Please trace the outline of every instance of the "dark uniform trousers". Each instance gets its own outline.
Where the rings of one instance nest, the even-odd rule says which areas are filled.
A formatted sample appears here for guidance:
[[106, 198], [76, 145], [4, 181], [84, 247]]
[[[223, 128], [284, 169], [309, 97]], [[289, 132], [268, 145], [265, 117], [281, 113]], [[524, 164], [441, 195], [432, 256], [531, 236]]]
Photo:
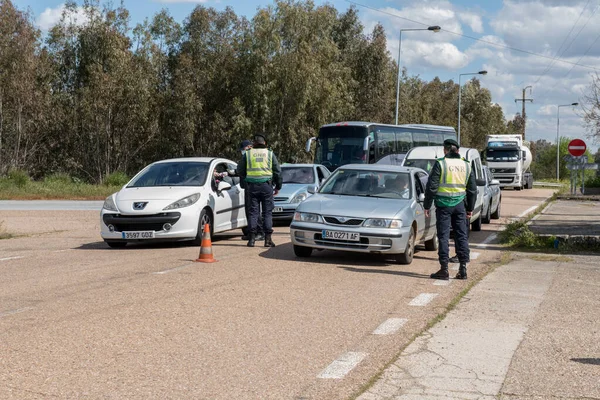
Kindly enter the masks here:
[[[242, 228], [242, 231], [245, 236], [249, 235], [251, 231], [250, 226], [251, 213], [250, 211], [251, 207], [251, 203], [250, 190], [246, 187], [244, 191], [245, 201], [245, 212], [248, 224], [247, 227]], [[257, 227], [256, 234], [261, 235], [263, 232], [263, 219], [261, 214], [259, 212], [259, 218], [257, 223]]]
[[250, 207], [249, 211], [250, 219], [249, 224], [250, 232], [256, 234], [260, 232], [258, 228], [261, 208], [262, 208], [263, 230], [265, 234], [269, 235], [273, 233], [272, 213], [274, 206], [274, 202], [273, 187], [271, 182], [266, 182], [262, 183], [247, 183], [247, 192], [249, 192], [250, 200]]
[[468, 241], [468, 223], [466, 215], [466, 210], [464, 202], [462, 202], [453, 207], [436, 207], [436, 224], [439, 243], [438, 255], [440, 264], [443, 268], [447, 268], [449, 260], [449, 245], [450, 227], [452, 227], [456, 248], [456, 253], [461, 264], [470, 262], [470, 255]]

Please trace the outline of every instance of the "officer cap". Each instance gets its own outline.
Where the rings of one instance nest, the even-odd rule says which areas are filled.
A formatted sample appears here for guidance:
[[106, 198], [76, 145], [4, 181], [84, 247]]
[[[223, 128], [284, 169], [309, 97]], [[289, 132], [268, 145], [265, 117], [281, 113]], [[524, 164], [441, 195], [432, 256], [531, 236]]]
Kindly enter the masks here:
[[260, 133], [254, 135], [254, 142], [260, 144], [266, 144], [266, 138], [264, 134]]
[[443, 145], [446, 146], [454, 146], [458, 148], [460, 148], [460, 147], [458, 143], [455, 139], [450, 138], [445, 140], [444, 139]]
[[251, 146], [252, 144], [253, 143], [249, 140], [243, 140], [240, 145], [240, 150], [242, 150], [246, 148], [247, 146]]

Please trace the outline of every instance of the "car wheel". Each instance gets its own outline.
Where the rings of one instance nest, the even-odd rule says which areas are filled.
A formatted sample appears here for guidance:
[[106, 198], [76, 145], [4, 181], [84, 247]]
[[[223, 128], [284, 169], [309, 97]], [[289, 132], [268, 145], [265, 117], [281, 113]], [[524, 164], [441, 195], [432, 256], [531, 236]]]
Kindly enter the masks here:
[[434, 235], [431, 240], [425, 241], [425, 249], [428, 251], [434, 251], [438, 250], [439, 245], [439, 241], [437, 236], [437, 232], [436, 231]]
[[487, 210], [486, 215], [483, 219], [482, 222], [486, 224], [489, 224], [491, 221], [491, 212], [492, 204], [490, 201], [490, 203]]
[[304, 258], [310, 257], [312, 253], [313, 249], [309, 247], [294, 245], [293, 248], [294, 248], [294, 252], [297, 257]]
[[128, 242], [123, 241], [119, 241], [105, 240], [105, 243], [111, 248], [122, 248], [126, 247], [127, 243]]
[[413, 227], [410, 232], [409, 238], [404, 253], [397, 254], [396, 259], [397, 263], [407, 265], [412, 263], [414, 254], [415, 242], [415, 232]]
[[471, 230], [474, 231], [481, 231], [482, 223], [482, 216], [480, 212], [480, 216], [477, 219], [477, 220], [472, 223], [471, 226]]
[[202, 240], [203, 230], [204, 232], [204, 226], [208, 223], [210, 228], [210, 232], [211, 240], [213, 237], [214, 229], [211, 210], [207, 208], [202, 210], [199, 218], [198, 229], [195, 241], [195, 245], [200, 245]]
[[491, 214], [491, 218], [494, 219], [500, 219], [501, 211], [501, 197], [498, 202], [497, 208], [495, 212]]

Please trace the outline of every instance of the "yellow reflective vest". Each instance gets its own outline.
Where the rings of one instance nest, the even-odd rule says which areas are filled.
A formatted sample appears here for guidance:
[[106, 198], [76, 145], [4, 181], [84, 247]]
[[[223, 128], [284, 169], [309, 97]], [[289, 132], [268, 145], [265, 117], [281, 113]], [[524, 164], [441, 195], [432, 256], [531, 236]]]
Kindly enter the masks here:
[[254, 148], [246, 151], [246, 182], [259, 183], [270, 181], [273, 177], [273, 155], [272, 151], [266, 148]]
[[440, 164], [441, 168], [440, 180], [438, 189], [437, 196], [446, 198], [451, 201], [454, 200], [462, 200], [466, 194], [467, 183], [471, 172], [471, 167], [468, 161], [463, 158], [447, 158], [445, 157], [437, 160]]

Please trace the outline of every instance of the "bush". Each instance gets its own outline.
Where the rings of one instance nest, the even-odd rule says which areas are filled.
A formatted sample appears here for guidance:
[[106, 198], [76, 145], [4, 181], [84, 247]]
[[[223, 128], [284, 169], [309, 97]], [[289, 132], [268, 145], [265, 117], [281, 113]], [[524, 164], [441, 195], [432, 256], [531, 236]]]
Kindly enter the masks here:
[[58, 184], [67, 185], [73, 183], [73, 180], [68, 174], [64, 173], [54, 173], [44, 178], [44, 183], [49, 184]]
[[592, 188], [599, 188], [600, 186], [600, 176], [594, 176], [596, 177], [588, 178], [585, 183], [585, 187]]
[[11, 183], [20, 188], [26, 187], [29, 182], [30, 182], [30, 178], [27, 172], [23, 170], [15, 169], [12, 170], [8, 172], [8, 179]]
[[126, 184], [130, 179], [125, 173], [117, 171], [109, 175], [105, 178], [104, 183], [107, 186], [122, 186]]

